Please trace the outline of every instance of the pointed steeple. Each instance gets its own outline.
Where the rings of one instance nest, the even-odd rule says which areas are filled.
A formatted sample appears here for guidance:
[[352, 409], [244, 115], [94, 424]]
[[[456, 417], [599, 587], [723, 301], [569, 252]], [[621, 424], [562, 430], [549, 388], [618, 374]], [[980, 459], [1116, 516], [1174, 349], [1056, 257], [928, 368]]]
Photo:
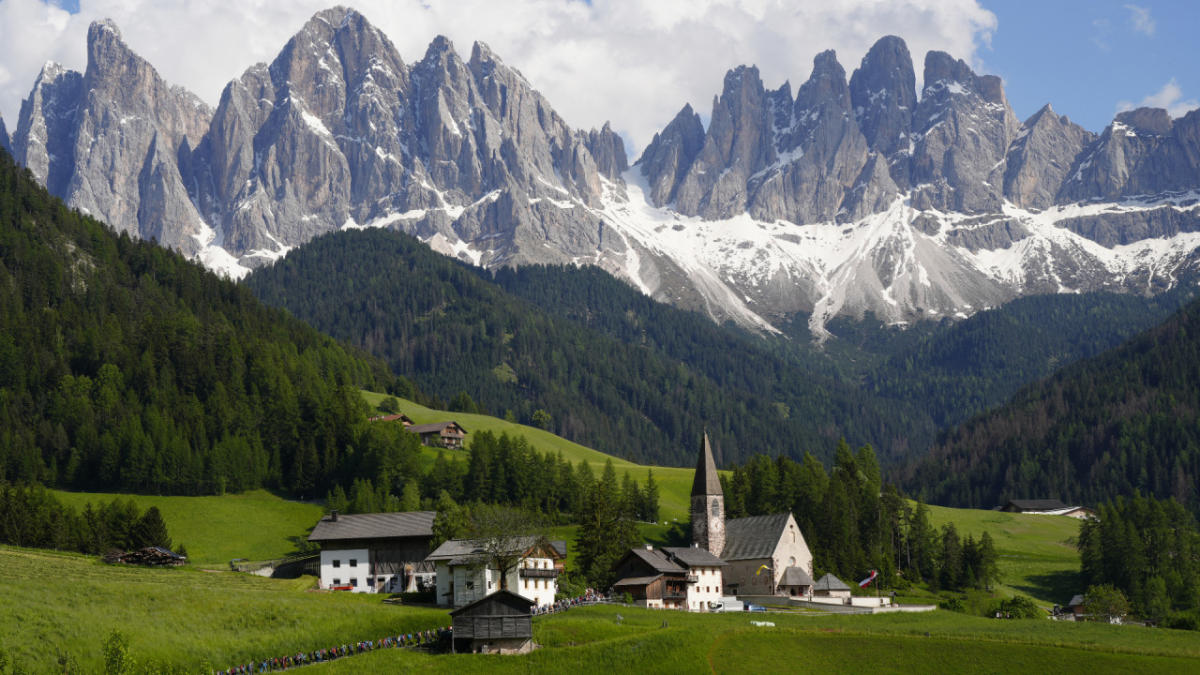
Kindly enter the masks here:
[[723, 495], [722, 489], [712, 452], [711, 445], [706, 431], [703, 436], [702, 444], [697, 462], [691, 497], [710, 495]]

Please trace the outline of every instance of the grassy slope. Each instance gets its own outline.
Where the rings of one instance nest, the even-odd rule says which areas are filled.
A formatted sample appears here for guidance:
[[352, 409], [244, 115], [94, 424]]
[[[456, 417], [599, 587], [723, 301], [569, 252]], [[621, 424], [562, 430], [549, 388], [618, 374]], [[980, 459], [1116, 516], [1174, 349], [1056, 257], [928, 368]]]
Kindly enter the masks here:
[[961, 538], [971, 533], [977, 540], [985, 530], [991, 534], [1000, 558], [1001, 585], [998, 590], [1007, 594], [1021, 593], [1030, 596], [1044, 605], [1066, 604], [1073, 594], [1084, 591], [1079, 586], [1079, 555], [1073, 544], [1078, 535], [1079, 521], [1062, 516], [1026, 515], [987, 510], [963, 509], [930, 506], [931, 521], [939, 530], [945, 523], [953, 522]]
[[[800, 613], [760, 615], [697, 615], [619, 607], [583, 608], [535, 621], [536, 640], [546, 647], [527, 657], [430, 656], [390, 649], [317, 668], [332, 672], [393, 672], [414, 669], [439, 672], [527, 671], [626, 672], [636, 666], [656, 672], [791, 672], [797, 668], [884, 671], [1028, 671], [1045, 663], [1098, 672], [1195, 672], [1200, 666], [1200, 633], [1122, 626], [991, 620], [944, 612], [913, 615], [829, 616]], [[156, 671], [206, 672], [241, 662], [446, 624], [445, 610], [385, 605], [378, 596], [309, 592], [305, 582], [270, 580], [247, 575], [180, 569], [157, 570], [110, 566], [82, 556], [0, 547], [0, 626], [0, 649], [25, 672], [54, 671], [60, 655], [69, 657], [84, 672], [100, 672], [101, 644], [113, 629], [127, 634], [134, 659]], [[750, 620], [774, 621], [776, 628], [754, 628]]]
[[[459, 422], [468, 432], [468, 444], [471, 432], [484, 431], [525, 436], [532, 447], [542, 452], [560, 453], [570, 462], [587, 461], [598, 474], [610, 458], [619, 475], [627, 470], [640, 483], [644, 482], [648, 468], [652, 469], [660, 490], [660, 517], [664, 520], [687, 520], [690, 504], [690, 494], [694, 471], [690, 468], [664, 467], [648, 467], [617, 458], [567, 440], [544, 430], [484, 415], [434, 410], [406, 400], [401, 400], [401, 410], [418, 424], [452, 420]], [[375, 406], [385, 398], [384, 394], [362, 392], [370, 406]], [[448, 455], [465, 458], [467, 453], [446, 451]]]
[[[945, 613], [868, 616], [820, 616], [800, 614], [740, 615], [696, 615], [618, 607], [584, 608], [535, 621], [535, 640], [546, 647], [526, 656], [430, 656], [389, 650], [319, 667], [326, 672], [393, 672], [400, 670], [465, 673], [484, 672], [631, 672], [637, 670], [667, 673], [727, 672], [1028, 672], [1055, 669], [1094, 672], [1195, 672], [1200, 666], [1200, 636], [1195, 633], [1095, 624], [1053, 623], [1044, 620], [998, 621]], [[770, 620], [776, 627], [753, 627], [750, 620]]]
[[280, 557], [294, 551], [297, 546], [288, 538], [305, 536], [324, 513], [324, 508], [317, 504], [286, 500], [261, 490], [234, 495], [199, 497], [173, 497], [79, 493], [55, 491], [55, 495], [66, 504], [82, 510], [87, 502], [98, 504], [119, 497], [132, 499], [142, 510], [156, 505], [162, 513], [174, 544], [185, 543], [191, 562], [203, 566], [224, 566], [233, 558], [264, 560]]
[[274, 656], [356, 640], [377, 638], [403, 630], [419, 630], [446, 624], [445, 611], [395, 607], [382, 604], [376, 596], [308, 592], [312, 579], [274, 580], [243, 574], [206, 572], [194, 569], [146, 569], [106, 565], [91, 557], [0, 547], [0, 649], [26, 672], [50, 672], [60, 654], [70, 655], [83, 672], [102, 672], [101, 645], [112, 630], [119, 630], [129, 637], [131, 654], [144, 664], [155, 663], [154, 671], [212, 672], [204, 666], [225, 667], [251, 658]]

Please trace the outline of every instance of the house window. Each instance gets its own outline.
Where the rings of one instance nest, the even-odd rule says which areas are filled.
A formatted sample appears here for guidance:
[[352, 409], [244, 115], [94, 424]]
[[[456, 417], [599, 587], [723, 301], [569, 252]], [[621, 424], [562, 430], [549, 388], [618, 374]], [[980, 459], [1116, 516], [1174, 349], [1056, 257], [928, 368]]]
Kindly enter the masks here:
[[350, 559], [349, 562], [349, 566], [352, 567], [356, 567], [357, 565], [357, 560], [355, 559]]
[[367, 577], [367, 585], [370, 586], [374, 585], [375, 581], [375, 579], [371, 577]]
[[350, 585], [353, 587], [358, 587], [358, 579], [356, 578], [351, 578], [350, 581]]
[[336, 559], [332, 561], [332, 567], [335, 568], [339, 568], [340, 566], [341, 561], [337, 559]]
[[340, 586], [342, 581], [338, 578], [334, 578], [332, 581], [332, 585], [335, 586]]

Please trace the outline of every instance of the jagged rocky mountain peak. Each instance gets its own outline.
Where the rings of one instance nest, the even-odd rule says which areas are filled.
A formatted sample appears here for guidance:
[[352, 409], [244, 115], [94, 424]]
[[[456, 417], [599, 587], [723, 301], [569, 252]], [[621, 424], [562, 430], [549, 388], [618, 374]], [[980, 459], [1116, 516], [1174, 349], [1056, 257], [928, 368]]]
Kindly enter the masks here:
[[0, 148], [3, 148], [7, 152], [11, 153], [12, 149], [9, 135], [2, 116], [0, 116]]
[[269, 262], [320, 234], [341, 228], [390, 227], [413, 234], [443, 253], [485, 267], [539, 263], [595, 264], [624, 277], [651, 296], [760, 329], [807, 312], [815, 335], [834, 315], [872, 313], [886, 321], [964, 315], [1030, 292], [1164, 288], [1200, 271], [1200, 255], [1181, 234], [1200, 230], [1193, 192], [1200, 188], [1200, 112], [1174, 121], [1163, 110], [1129, 110], [1098, 137], [1046, 107], [1019, 123], [1007, 102], [1001, 81], [944, 52], [924, 54], [924, 85], [919, 99], [913, 57], [903, 39], [887, 35], [875, 42], [850, 76], [831, 50], [815, 55], [810, 75], [794, 90], [788, 81], [768, 90], [753, 64], [730, 69], [713, 96], [709, 124], [686, 103], [640, 153], [631, 184], [624, 141], [609, 123], [593, 129], [572, 128], [523, 75], [482, 42], [474, 42], [466, 62], [446, 37], [437, 35], [418, 59], [406, 64], [388, 37], [352, 8], [337, 7], [317, 13], [294, 34], [270, 63], [252, 66], [224, 88], [215, 112], [187, 91], [169, 85], [123, 42], [111, 23], [91, 26], [86, 75], [48, 63], [34, 84], [8, 141], [18, 159], [57, 195], [122, 230], [157, 239], [235, 276]]
[[1115, 117], [1114, 121], [1127, 127], [1138, 133], [1157, 135], [1165, 135], [1171, 132], [1173, 122], [1167, 110], [1161, 108], [1142, 107], [1135, 109], [1118, 113]]

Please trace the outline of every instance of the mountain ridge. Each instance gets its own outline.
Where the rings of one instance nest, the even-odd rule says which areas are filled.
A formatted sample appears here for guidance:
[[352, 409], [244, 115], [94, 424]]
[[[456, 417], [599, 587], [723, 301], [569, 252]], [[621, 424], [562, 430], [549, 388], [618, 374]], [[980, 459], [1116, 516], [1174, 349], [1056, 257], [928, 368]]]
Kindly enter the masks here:
[[1165, 111], [1145, 108], [1119, 114], [1103, 133], [1093, 134], [1056, 115], [1049, 106], [1020, 123], [1009, 107], [1000, 81], [941, 51], [926, 54], [919, 98], [909, 49], [896, 35], [880, 38], [849, 77], [833, 51], [821, 52], [793, 99], [789, 83], [768, 91], [753, 65], [729, 70], [706, 129], [692, 105], [685, 105], [629, 167], [623, 143], [608, 124], [589, 132], [570, 128], [526, 78], [477, 41], [464, 61], [445, 37], [434, 38], [422, 58], [406, 65], [388, 38], [355, 10], [337, 7], [314, 14], [270, 63], [252, 66], [226, 86], [215, 111], [165, 81], [122, 42], [115, 25], [100, 21], [88, 31], [88, 67], [82, 75], [48, 64], [24, 104], [11, 143], [18, 157], [51, 191], [122, 230], [153, 238], [235, 278], [322, 233], [348, 228], [387, 227], [414, 235], [440, 252], [487, 268], [539, 264], [595, 264], [658, 299], [768, 333], [802, 313], [819, 340], [833, 316], [873, 314], [893, 324], [967, 315], [1029, 293], [1110, 290], [1155, 294], [1197, 273], [1197, 207], [1200, 197], [1200, 112], [1173, 121]]

